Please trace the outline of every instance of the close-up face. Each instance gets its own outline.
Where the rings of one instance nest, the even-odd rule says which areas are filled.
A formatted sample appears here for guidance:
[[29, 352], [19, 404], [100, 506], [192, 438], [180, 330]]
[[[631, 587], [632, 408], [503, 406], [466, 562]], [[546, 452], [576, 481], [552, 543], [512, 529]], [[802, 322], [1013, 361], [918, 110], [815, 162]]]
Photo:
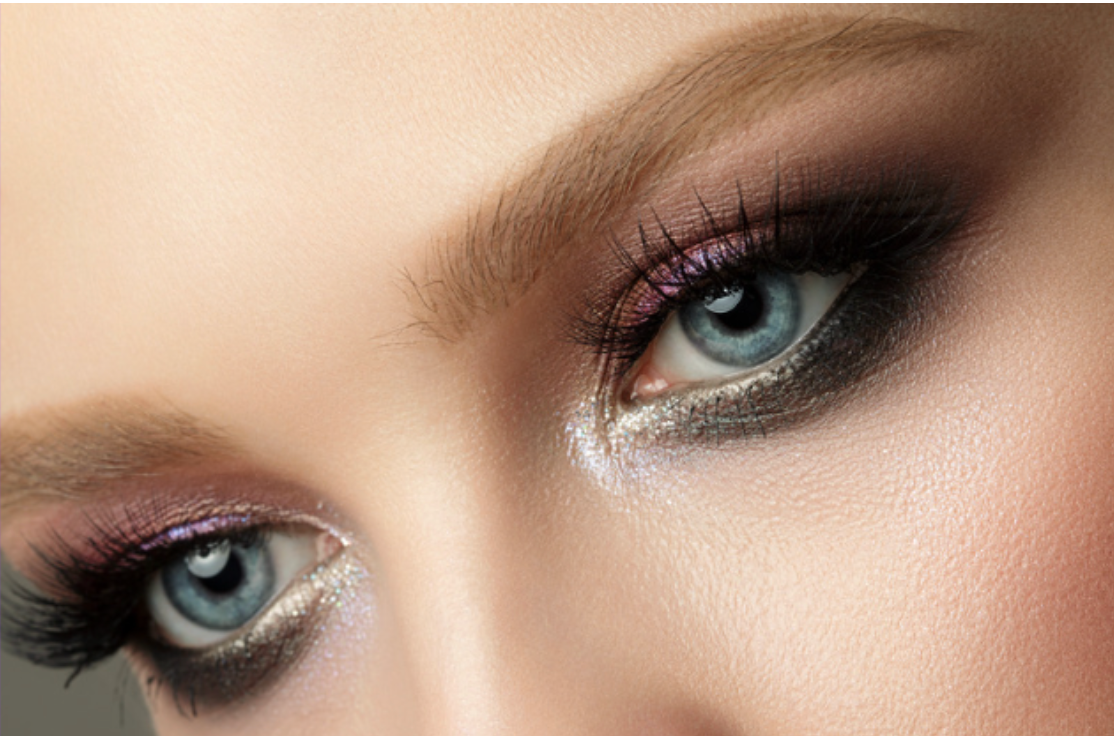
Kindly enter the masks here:
[[6, 8], [2, 20], [2, 327], [2, 550], [19, 577], [6, 583], [3, 634], [7, 649], [39, 664], [83, 670], [121, 650], [138, 676], [159, 734], [1104, 734], [1114, 725], [1114, 53], [1114, 12], [1080, 7], [170, 7]]

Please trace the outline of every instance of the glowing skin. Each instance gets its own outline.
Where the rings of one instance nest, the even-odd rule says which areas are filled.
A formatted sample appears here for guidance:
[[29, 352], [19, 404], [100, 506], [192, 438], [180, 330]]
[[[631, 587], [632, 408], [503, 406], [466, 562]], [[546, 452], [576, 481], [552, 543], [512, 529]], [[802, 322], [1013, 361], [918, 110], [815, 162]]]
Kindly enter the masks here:
[[[185, 718], [162, 691], [153, 709], [161, 734], [622, 734], [1103, 733], [1114, 720], [1114, 289], [1114, 15], [1108, 9], [835, 8], [39, 8], [4, 6], [2, 24], [1, 388], [4, 438], [46, 431], [106, 400], [180, 411], [222, 431], [230, 447], [181, 454], [149, 492], [133, 477], [4, 508], [3, 551], [21, 567], [36, 536], [129, 493], [192, 494], [186, 474], [208, 472], [219, 495], [226, 465], [299, 486], [303, 505], [334, 508], [350, 545], [328, 575], [352, 604], [322, 622], [299, 659], [259, 696], [214, 713]], [[917, 155], [977, 193], [977, 225], [954, 244], [909, 344], [849, 398], [796, 428], [715, 448], [660, 441], [659, 414], [627, 414], [601, 434], [596, 371], [565, 337], [567, 309], [607, 278], [608, 234], [697, 216], [695, 192], [726, 207], [734, 191], [768, 192], [774, 163], [882, 166], [901, 151]], [[803, 21], [838, 30], [867, 13], [961, 30], [973, 39], [875, 61], [786, 90], [812, 61], [779, 75], [747, 114], [700, 117], [684, 153], [654, 161], [650, 182], [592, 229], [579, 217], [534, 282], [470, 311], [435, 288], [425, 293], [447, 322], [439, 325], [411, 288], [437, 276], [438, 253], [570, 134], [606, 120], [664, 77], [728, 43], [768, 40]], [[281, 610], [309, 610], [305, 584], [266, 620], [272, 629], [290, 625]], [[274, 492], [271, 505], [287, 509], [293, 497]]]

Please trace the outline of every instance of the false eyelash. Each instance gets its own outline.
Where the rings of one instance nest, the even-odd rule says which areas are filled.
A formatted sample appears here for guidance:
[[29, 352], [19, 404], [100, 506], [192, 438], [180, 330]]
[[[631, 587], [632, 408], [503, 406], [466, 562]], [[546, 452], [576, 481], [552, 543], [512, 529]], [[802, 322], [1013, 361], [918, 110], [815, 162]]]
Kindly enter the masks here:
[[596, 294], [573, 319], [571, 340], [589, 347], [604, 360], [608, 376], [624, 376], [647, 350], [670, 314], [689, 303], [726, 293], [739, 282], [764, 271], [815, 272], [829, 276], [861, 265], [870, 273], [869, 286], [879, 297], [890, 283], [892, 300], [913, 269], [935, 245], [948, 238], [965, 218], [967, 208], [957, 207], [957, 189], [930, 176], [921, 168], [910, 164], [893, 174], [861, 172], [837, 175], [827, 186], [819, 173], [805, 170], [793, 181], [776, 171], [771, 196], [758, 215], [753, 215], [738, 184], [732, 209], [718, 216], [697, 192], [698, 223], [672, 228], [655, 215], [651, 227], [642, 222], [632, 243], [613, 236], [610, 247], [620, 271], [620, 293]]
[[264, 542], [269, 531], [245, 515], [217, 516], [198, 523], [185, 523], [160, 534], [149, 534], [153, 521], [130, 514], [124, 524], [111, 525], [90, 519], [91, 529], [82, 543], [76, 546], [56, 533], [47, 548], [34, 548], [38, 566], [35, 578], [46, 581], [47, 589], [41, 592], [22, 582], [6, 581], [3, 596], [5, 626], [2, 633], [5, 649], [38, 665], [72, 669], [67, 685], [85, 669], [111, 656], [143, 632], [147, 623], [141, 616], [140, 601], [149, 579], [163, 566], [194, 549], [226, 540], [245, 545]]

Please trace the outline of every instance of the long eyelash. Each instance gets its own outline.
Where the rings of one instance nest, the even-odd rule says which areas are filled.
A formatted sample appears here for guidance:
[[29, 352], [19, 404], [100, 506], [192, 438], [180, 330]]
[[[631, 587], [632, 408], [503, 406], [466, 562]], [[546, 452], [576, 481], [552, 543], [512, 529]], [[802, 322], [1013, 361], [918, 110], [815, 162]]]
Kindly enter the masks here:
[[620, 270], [621, 290], [593, 297], [572, 322], [572, 340], [588, 347], [605, 360], [607, 375], [625, 375], [649, 347], [671, 312], [697, 300], [712, 297], [763, 271], [814, 272], [829, 276], [862, 265], [871, 271], [874, 290], [904, 282], [906, 272], [963, 221], [967, 210], [958, 206], [955, 188], [930, 178], [921, 168], [911, 164], [893, 172], [860, 172], [836, 175], [830, 183], [807, 169], [793, 181], [775, 169], [773, 191], [757, 216], [752, 213], [738, 184], [734, 206], [717, 216], [699, 193], [693, 193], [700, 208], [697, 224], [670, 229], [654, 212], [651, 226], [641, 222], [633, 243], [613, 237], [610, 246]]
[[56, 534], [47, 548], [34, 548], [38, 564], [36, 579], [49, 581], [49, 590], [39, 591], [22, 582], [6, 580], [3, 595], [4, 627], [2, 634], [5, 649], [38, 665], [72, 669], [67, 685], [83, 671], [109, 657], [142, 632], [147, 622], [142, 620], [140, 602], [149, 580], [162, 566], [196, 548], [224, 540], [247, 545], [264, 541], [268, 531], [244, 516], [215, 517], [197, 524], [184, 524], [164, 534], [150, 534], [151, 520], [130, 514], [125, 524], [110, 525], [90, 519], [91, 530], [83, 541], [76, 545]]

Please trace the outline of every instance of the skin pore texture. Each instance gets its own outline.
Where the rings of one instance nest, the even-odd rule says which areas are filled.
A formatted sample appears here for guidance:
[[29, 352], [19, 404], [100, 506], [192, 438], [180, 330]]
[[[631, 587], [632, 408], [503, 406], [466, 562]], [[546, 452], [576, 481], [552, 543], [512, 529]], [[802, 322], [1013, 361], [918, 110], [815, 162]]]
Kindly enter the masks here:
[[[56, 599], [78, 594], [47, 574], [35, 550], [98, 558], [104, 531], [125, 528], [134, 547], [247, 523], [324, 536], [309, 572], [265, 613], [256, 633], [189, 661], [137, 628], [125, 642], [162, 734], [1105, 734], [1114, 722], [1114, 187], [1114, 14], [1108, 9], [920, 7], [31, 8], [2, 8], [1, 252], [2, 546], [7, 559]], [[830, 210], [863, 221], [877, 191], [909, 233], [940, 231], [935, 243], [872, 281], [867, 268], [838, 304], [855, 330], [803, 349], [776, 375], [670, 386], [659, 399], [632, 402], [628, 386], [653, 363], [644, 350], [625, 363], [598, 346], [632, 332], [638, 304], [665, 297], [672, 283], [655, 275], [679, 259], [711, 221], [740, 233], [740, 199], [767, 240], [783, 204], [790, 233]], [[136, 600], [157, 568], [136, 573]]]

